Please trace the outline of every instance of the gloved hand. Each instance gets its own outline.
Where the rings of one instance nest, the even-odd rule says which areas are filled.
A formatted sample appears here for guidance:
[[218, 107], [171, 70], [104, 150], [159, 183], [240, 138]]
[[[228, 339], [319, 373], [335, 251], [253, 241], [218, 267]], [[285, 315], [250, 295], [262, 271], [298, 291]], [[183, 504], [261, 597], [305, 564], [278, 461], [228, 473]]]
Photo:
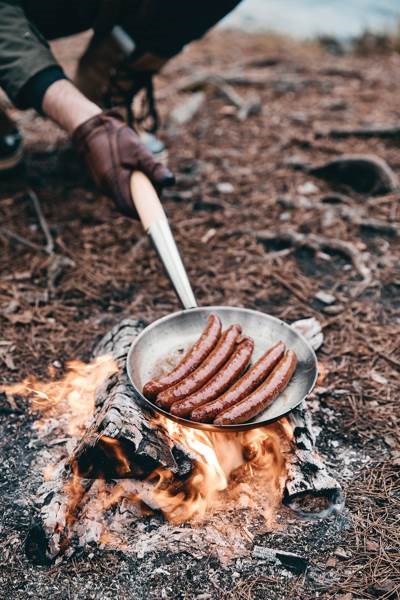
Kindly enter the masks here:
[[137, 218], [137, 214], [132, 203], [130, 191], [130, 177], [134, 170], [142, 171], [152, 182], [158, 188], [174, 185], [175, 180], [171, 171], [155, 159], [142, 143], [138, 135], [129, 127], [125, 123], [117, 111], [109, 110], [91, 118], [79, 126], [74, 132], [72, 138], [77, 150], [84, 158], [95, 183], [102, 192], [113, 198], [119, 210], [125, 215]]

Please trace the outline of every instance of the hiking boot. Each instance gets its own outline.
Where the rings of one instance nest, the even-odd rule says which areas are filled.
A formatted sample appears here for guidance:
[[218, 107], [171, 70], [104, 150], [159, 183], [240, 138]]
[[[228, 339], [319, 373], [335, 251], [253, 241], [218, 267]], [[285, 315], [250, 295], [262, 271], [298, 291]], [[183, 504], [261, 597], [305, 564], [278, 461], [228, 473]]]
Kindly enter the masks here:
[[4, 110], [0, 108], [0, 172], [6, 171], [12, 169], [18, 165], [22, 158], [23, 152], [23, 142], [22, 137], [15, 123], [9, 118]]
[[[141, 138], [144, 145], [162, 162], [167, 162], [167, 153], [164, 143], [154, 135], [159, 127], [159, 120], [155, 102], [153, 84], [153, 77], [168, 60], [149, 53], [134, 57], [134, 43], [124, 31], [117, 26], [113, 28], [110, 35], [103, 37], [94, 36], [79, 62], [75, 78], [75, 84], [83, 94], [104, 109], [118, 108], [130, 126], [134, 128]], [[127, 39], [121, 41], [121, 30]], [[129, 39], [132, 45], [128, 48]], [[117, 29], [118, 36], [114, 35]]]

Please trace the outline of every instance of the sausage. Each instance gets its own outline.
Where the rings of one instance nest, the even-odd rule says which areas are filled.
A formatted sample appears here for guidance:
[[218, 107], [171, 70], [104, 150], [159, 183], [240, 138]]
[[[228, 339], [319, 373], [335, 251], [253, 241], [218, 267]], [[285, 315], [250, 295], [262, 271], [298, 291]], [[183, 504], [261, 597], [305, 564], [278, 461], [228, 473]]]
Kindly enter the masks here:
[[215, 347], [220, 337], [222, 325], [218, 316], [212, 313], [208, 318], [208, 323], [197, 342], [188, 350], [175, 368], [169, 373], [155, 380], [151, 380], [144, 385], [143, 390], [143, 395], [150, 399], [154, 399], [159, 393], [181, 381], [197, 368], [205, 359]]
[[214, 424], [219, 425], [227, 425], [244, 423], [266, 409], [287, 386], [297, 366], [297, 356], [292, 350], [288, 350], [268, 378], [251, 394], [235, 405], [224, 411], [214, 420]]
[[156, 399], [156, 403], [161, 407], [168, 408], [175, 402], [191, 394], [199, 389], [216, 374], [229, 358], [233, 352], [237, 343], [237, 339], [241, 332], [241, 327], [238, 325], [232, 325], [223, 333], [217, 345], [198, 368], [191, 373], [184, 379], [172, 387], [165, 390], [159, 394]]
[[174, 415], [183, 417], [187, 416], [196, 408], [216, 398], [231, 386], [233, 382], [237, 380], [249, 363], [254, 347], [254, 341], [250, 338], [246, 337], [239, 343], [231, 356], [219, 371], [201, 388], [196, 392], [177, 402], [172, 405], [170, 411]]
[[258, 387], [266, 378], [282, 358], [285, 351], [285, 346], [283, 342], [279, 342], [264, 353], [256, 363], [229, 389], [225, 393], [218, 397], [213, 401], [203, 405], [193, 411], [191, 415], [192, 420], [200, 422], [212, 422], [215, 417], [225, 410], [238, 403]]

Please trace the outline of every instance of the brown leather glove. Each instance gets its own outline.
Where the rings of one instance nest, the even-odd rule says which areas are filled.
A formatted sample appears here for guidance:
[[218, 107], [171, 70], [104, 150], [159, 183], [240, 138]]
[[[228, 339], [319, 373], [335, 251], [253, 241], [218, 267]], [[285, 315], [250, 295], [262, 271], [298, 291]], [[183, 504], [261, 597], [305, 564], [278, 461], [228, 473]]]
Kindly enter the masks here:
[[139, 170], [146, 174], [155, 186], [159, 188], [173, 185], [175, 181], [174, 177], [168, 168], [156, 161], [151, 153], [145, 148], [137, 134], [129, 127], [125, 123], [117, 111], [109, 110], [91, 118], [76, 129], [73, 134], [73, 141], [78, 151], [84, 158], [95, 183], [102, 192], [113, 198], [119, 210], [125, 215], [138, 218], [132, 202], [130, 191], [130, 176], [134, 170]]

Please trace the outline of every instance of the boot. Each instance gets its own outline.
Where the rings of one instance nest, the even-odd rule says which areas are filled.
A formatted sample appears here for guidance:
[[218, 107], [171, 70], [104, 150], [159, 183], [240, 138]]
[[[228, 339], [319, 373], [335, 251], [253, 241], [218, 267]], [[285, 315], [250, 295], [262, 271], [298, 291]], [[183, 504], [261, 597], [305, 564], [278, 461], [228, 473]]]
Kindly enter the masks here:
[[[155, 103], [152, 78], [168, 60], [148, 53], [133, 58], [135, 45], [132, 39], [117, 25], [107, 36], [94, 36], [79, 62], [74, 82], [83, 94], [104, 109], [115, 108], [119, 109], [129, 125], [135, 129], [142, 139], [143, 144], [162, 162], [166, 162], [167, 156], [165, 145], [154, 135], [158, 128], [158, 115]], [[139, 96], [143, 93], [145, 97], [141, 99], [141, 107], [139, 111], [133, 106], [139, 104]], [[121, 37], [121, 30], [126, 38]]]
[[21, 160], [23, 155], [23, 142], [22, 137], [16, 125], [8, 116], [4, 110], [0, 107], [0, 172], [7, 171], [17, 166]]

